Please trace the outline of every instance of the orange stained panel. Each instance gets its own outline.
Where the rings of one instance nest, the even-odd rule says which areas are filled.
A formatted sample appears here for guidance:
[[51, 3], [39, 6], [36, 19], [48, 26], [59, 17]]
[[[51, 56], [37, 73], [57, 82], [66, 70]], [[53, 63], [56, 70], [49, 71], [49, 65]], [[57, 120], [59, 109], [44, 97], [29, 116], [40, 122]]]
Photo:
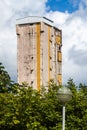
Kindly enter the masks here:
[[62, 62], [62, 52], [58, 51], [58, 62]]
[[57, 35], [56, 38], [56, 42], [59, 46], [61, 43], [61, 36]]

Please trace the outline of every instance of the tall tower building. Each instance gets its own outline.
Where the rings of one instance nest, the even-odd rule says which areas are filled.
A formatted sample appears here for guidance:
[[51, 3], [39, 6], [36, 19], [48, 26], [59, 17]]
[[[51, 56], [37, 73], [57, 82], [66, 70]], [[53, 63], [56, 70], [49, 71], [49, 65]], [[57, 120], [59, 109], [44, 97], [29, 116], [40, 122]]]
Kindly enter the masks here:
[[42, 85], [46, 85], [52, 78], [58, 85], [62, 84], [62, 54], [61, 50], [62, 44], [62, 34], [61, 30], [54, 26], [54, 22], [44, 17], [30, 17], [32, 16], [17, 20], [16, 26], [17, 40], [17, 54], [18, 72], [18, 83], [20, 84], [25, 81], [30, 84], [29, 85], [34, 87], [34, 89], [40, 90], [40, 86]]

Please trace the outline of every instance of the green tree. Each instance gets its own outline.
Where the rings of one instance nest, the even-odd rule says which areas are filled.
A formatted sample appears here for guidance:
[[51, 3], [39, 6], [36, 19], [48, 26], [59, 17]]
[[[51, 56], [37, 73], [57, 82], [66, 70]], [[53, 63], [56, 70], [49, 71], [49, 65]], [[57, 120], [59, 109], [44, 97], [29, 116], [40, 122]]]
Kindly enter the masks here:
[[[11, 89], [12, 87], [12, 91], [9, 92], [8, 90], [3, 92], [4, 93], [0, 93], [0, 130], [58, 130], [56, 129], [61, 130], [62, 124], [62, 106], [57, 97], [58, 89], [62, 86], [57, 86], [52, 79], [48, 84], [48, 86], [42, 86], [42, 88], [39, 92], [28, 85], [29, 84], [24, 83], [21, 85], [14, 83], [16, 84], [12, 84]], [[86, 101], [87, 97], [87, 89], [86, 85], [82, 84], [81, 84], [77, 87], [75, 83], [74, 84], [73, 79], [69, 79], [67, 83], [66, 87], [70, 88], [73, 94], [72, 100], [68, 103], [66, 105], [66, 130], [86, 130], [87, 128], [87, 105]]]
[[[77, 130], [86, 130], [87, 128], [87, 123], [86, 125], [87, 117], [87, 108], [86, 99], [87, 99], [85, 95], [86, 94], [86, 90], [87, 90], [86, 86], [85, 86], [81, 84], [80, 83], [80, 88], [79, 86], [77, 87], [75, 83], [74, 83], [72, 79], [71, 78], [68, 82], [68, 85], [67, 85], [71, 90], [73, 94], [72, 100], [66, 105], [66, 127], [67, 129], [65, 130], [72, 130], [70, 129], [74, 130], [72, 129]], [[85, 87], [85, 92], [84, 90]], [[78, 89], [79, 88], [81, 89]]]
[[0, 64], [0, 93], [2, 93], [10, 91], [11, 89], [12, 82], [10, 77], [8, 73], [5, 69], [3, 65], [2, 64], [1, 62]]

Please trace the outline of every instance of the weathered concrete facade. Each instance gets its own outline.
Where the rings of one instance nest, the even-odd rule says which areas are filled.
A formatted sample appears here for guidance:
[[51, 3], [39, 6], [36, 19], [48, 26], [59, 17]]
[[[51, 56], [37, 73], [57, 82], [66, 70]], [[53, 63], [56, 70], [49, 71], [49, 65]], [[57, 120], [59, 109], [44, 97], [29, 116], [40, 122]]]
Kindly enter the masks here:
[[16, 28], [17, 38], [17, 46], [18, 70], [18, 83], [20, 84], [25, 81], [29, 83], [29, 85], [34, 87], [35, 89], [40, 90], [40, 86], [42, 85], [46, 85], [48, 81], [50, 81], [52, 78], [57, 84], [61, 84], [62, 82], [62, 54], [61, 50], [62, 44], [62, 34], [61, 30], [60, 30], [53, 25], [53, 22], [48, 19], [40, 17], [29, 17], [23, 19], [17, 20]]

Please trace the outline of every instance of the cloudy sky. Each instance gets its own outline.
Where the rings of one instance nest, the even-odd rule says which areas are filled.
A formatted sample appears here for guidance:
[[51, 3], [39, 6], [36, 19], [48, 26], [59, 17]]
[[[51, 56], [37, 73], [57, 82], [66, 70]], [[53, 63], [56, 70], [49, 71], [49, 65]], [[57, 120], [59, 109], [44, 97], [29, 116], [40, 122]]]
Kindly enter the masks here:
[[62, 29], [62, 35], [63, 45], [62, 49], [63, 53], [63, 64], [62, 68], [63, 76], [63, 84], [65, 84], [69, 78], [73, 78], [75, 83], [85, 83], [87, 84], [87, 38], [87, 0], [0, 0], [0, 62], [2, 62], [6, 69], [9, 73], [12, 78], [12, 80], [17, 81], [17, 46], [16, 27], [16, 19], [25, 17], [30, 16], [44, 16], [53, 20], [55, 24], [58, 28]]

